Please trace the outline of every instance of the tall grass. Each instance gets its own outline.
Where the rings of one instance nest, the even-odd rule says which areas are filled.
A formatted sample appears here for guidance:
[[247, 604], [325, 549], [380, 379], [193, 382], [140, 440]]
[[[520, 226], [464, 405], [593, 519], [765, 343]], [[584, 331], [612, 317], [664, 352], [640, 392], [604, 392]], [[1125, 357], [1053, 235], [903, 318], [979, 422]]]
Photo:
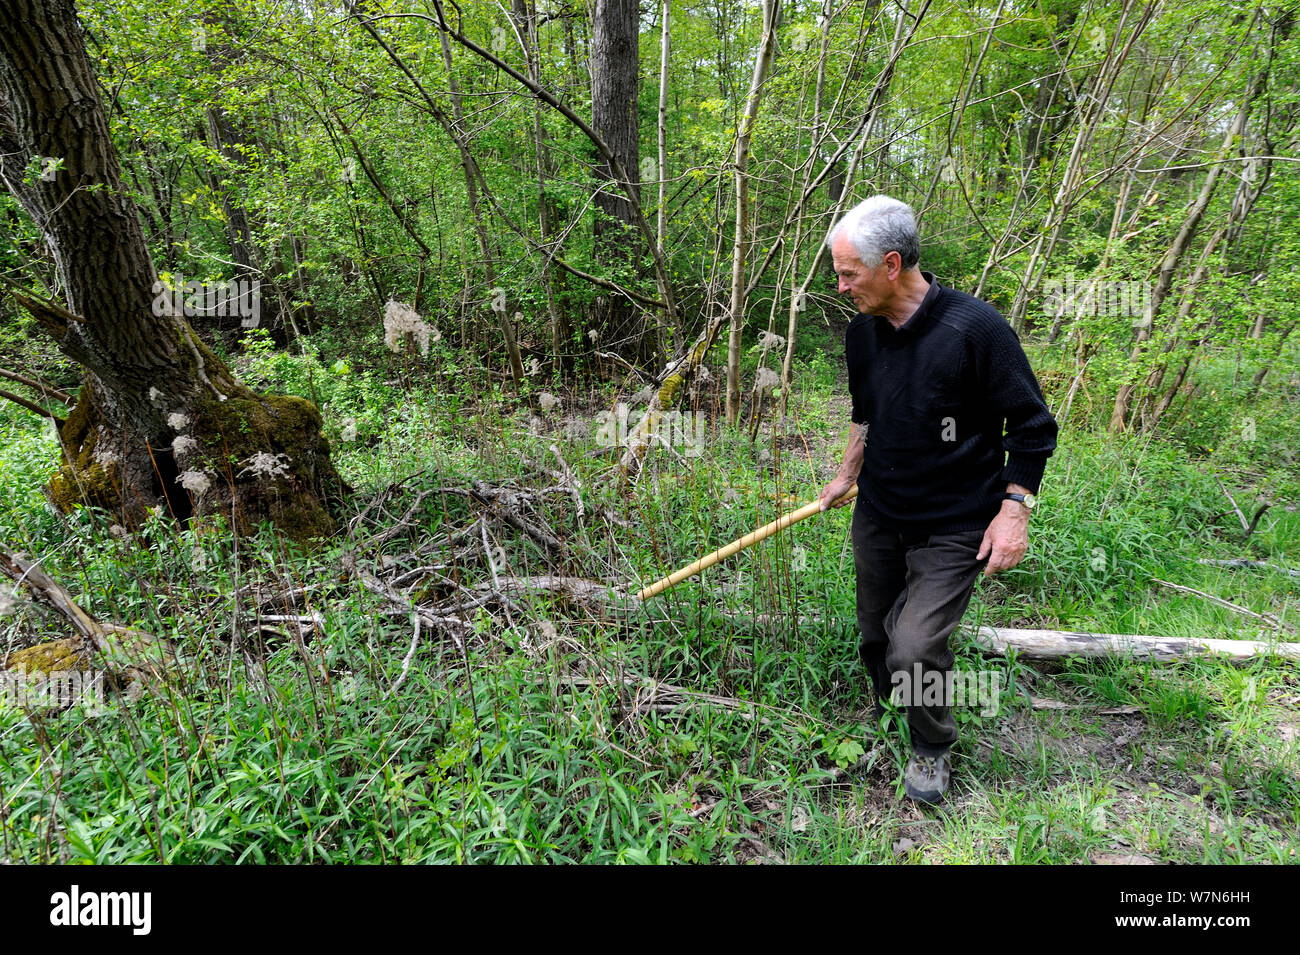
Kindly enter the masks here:
[[[638, 608], [534, 592], [469, 613], [463, 643], [426, 631], [402, 672], [413, 634], [410, 618], [344, 574], [341, 552], [389, 577], [415, 567], [414, 548], [478, 521], [479, 508], [445, 489], [476, 481], [540, 490], [554, 483], [534, 465], [556, 466], [552, 444], [581, 480], [586, 516], [579, 522], [569, 491], [539, 494], [541, 517], [565, 542], [562, 558], [505, 526], [488, 524], [501, 576], [564, 574], [634, 589], [813, 496], [838, 457], [842, 409], [824, 362], [803, 369], [798, 440], [769, 433], [756, 444], [714, 423], [698, 459], [657, 450], [637, 487], [607, 480], [613, 456], [589, 436], [608, 396], [564, 395], [566, 420], [479, 397], [472, 367], [408, 388], [310, 354], [293, 360], [253, 351], [261, 378], [320, 401], [359, 508], [393, 480], [407, 482], [367, 523], [378, 532], [424, 491], [432, 491], [412, 533], [368, 549], [364, 529], [307, 553], [290, 549], [271, 532], [237, 542], [217, 523], [183, 530], [159, 516], [135, 540], [116, 536], [106, 514], [52, 515], [37, 491], [55, 456], [52, 437], [18, 410], [0, 408], [0, 535], [34, 556], [96, 616], [168, 637], [179, 651], [173, 679], [144, 693], [114, 694], [103, 713], [0, 711], [0, 853], [11, 862], [324, 862], [1081, 861], [1117, 846], [1171, 861], [1294, 861], [1300, 818], [1294, 735], [1296, 668], [1262, 659], [1242, 669], [1213, 662], [1158, 667], [1122, 660], [1032, 667], [958, 643], [958, 668], [997, 670], [1003, 691], [996, 717], [961, 708], [953, 792], [946, 807], [922, 813], [900, 798], [899, 772], [908, 755], [905, 724], [894, 709], [876, 726], [857, 656], [847, 510], [823, 514]], [[1282, 574], [1209, 568], [1197, 559], [1252, 554], [1294, 566], [1300, 553], [1300, 523], [1280, 505], [1246, 543], [1214, 477], [1243, 492], [1242, 481], [1189, 454], [1185, 437], [1115, 440], [1094, 436], [1081, 421], [1050, 464], [1025, 565], [979, 585], [967, 622], [1196, 636], [1256, 637], [1258, 620], [1151, 583], [1158, 576], [1297, 623], [1293, 580]], [[22, 602], [0, 625], [0, 649], [63, 634], [62, 619]], [[483, 552], [460, 542], [421, 556], [470, 588], [493, 580]], [[312, 586], [304, 601], [277, 611], [320, 619], [303, 627], [262, 619], [254, 594]], [[1257, 490], [1278, 496], [1293, 490], [1273, 443]], [[1269, 443], [1295, 436], [1262, 408]], [[355, 444], [341, 440], [346, 418], [358, 426]]]

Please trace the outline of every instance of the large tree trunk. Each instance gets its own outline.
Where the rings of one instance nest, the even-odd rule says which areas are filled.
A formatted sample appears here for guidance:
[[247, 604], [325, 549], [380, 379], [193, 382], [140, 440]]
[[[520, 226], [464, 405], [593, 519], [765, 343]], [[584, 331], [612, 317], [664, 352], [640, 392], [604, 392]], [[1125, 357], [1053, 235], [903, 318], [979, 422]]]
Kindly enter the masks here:
[[[333, 523], [325, 504], [344, 491], [323, 437], [318, 409], [302, 398], [255, 395], [198, 339], [169, 296], [155, 293], [156, 276], [137, 213], [124, 191], [105, 113], [71, 0], [14, 0], [0, 9], [0, 177], [40, 228], [55, 260], [68, 307], [14, 293], [52, 336], [62, 352], [85, 367], [86, 377], [76, 406], [61, 429], [64, 463], [51, 482], [51, 497], [61, 508], [83, 503], [109, 508], [129, 526], [140, 522], [148, 508], [161, 505], [183, 519], [200, 512], [230, 515], [241, 533], [270, 518], [288, 536], [299, 540], [331, 531]], [[57, 159], [36, 182], [24, 181], [25, 170], [42, 156]]]
[[[595, 0], [592, 47], [592, 126], [610, 148], [618, 167], [630, 177], [635, 177], [639, 168], [639, 128], [637, 110], [639, 70], [639, 6], [637, 0]], [[637, 215], [632, 203], [640, 198], [635, 182], [621, 187], [614, 165], [602, 157], [597, 163], [596, 174], [603, 184], [593, 200], [597, 211], [594, 232], [596, 258], [602, 265], [615, 266], [638, 258]], [[645, 323], [627, 299], [609, 295], [597, 303], [594, 319], [601, 331], [603, 344], [631, 357], [649, 360], [659, 351]]]

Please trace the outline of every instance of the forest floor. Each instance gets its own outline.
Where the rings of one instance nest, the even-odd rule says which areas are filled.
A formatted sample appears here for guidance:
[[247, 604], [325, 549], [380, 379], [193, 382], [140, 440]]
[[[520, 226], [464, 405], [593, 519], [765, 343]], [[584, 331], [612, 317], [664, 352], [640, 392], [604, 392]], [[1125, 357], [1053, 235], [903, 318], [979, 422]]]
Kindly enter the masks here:
[[[626, 594], [816, 495], [837, 465], [849, 421], [836, 359], [804, 355], [788, 419], [730, 431], [718, 423], [715, 382], [692, 396], [703, 424], [670, 447], [655, 449], [635, 486], [618, 482], [608, 432], [618, 390], [558, 395], [561, 404], [536, 414], [451, 355], [396, 380], [342, 363], [256, 351], [236, 361], [244, 377], [319, 401], [354, 502], [338, 534], [311, 551], [295, 550], [271, 532], [235, 541], [216, 520], [182, 529], [160, 514], [132, 538], [99, 513], [53, 514], [39, 493], [57, 452], [47, 427], [18, 408], [0, 408], [0, 541], [34, 558], [94, 616], [168, 638], [178, 658], [165, 682], [109, 693], [98, 711], [0, 709], [0, 857], [9, 862], [422, 862], [1294, 862], [1300, 842], [1300, 669], [1293, 660], [1142, 662], [1129, 659], [1032, 663], [955, 639], [958, 670], [997, 692], [956, 710], [960, 731], [948, 800], [933, 808], [903, 798], [900, 773], [910, 751], [895, 708], [876, 726], [856, 651], [848, 508], [806, 522], [639, 607]], [[1252, 413], [1251, 447], [1229, 439], [1239, 409], [1215, 408], [1160, 436], [1105, 438], [1090, 425], [1103, 411], [1082, 394], [1048, 470], [1025, 564], [979, 584], [965, 623], [1175, 636], [1297, 640], [1297, 578], [1277, 569], [1300, 567], [1292, 380]], [[64, 619], [3, 589], [0, 654], [68, 633]], [[1247, 537], [1225, 493], [1245, 512], [1272, 504]], [[1235, 569], [1198, 563], [1243, 556], [1276, 567]], [[1155, 583], [1156, 578], [1217, 596], [1237, 609]], [[1226, 363], [1204, 373], [1241, 377]]]

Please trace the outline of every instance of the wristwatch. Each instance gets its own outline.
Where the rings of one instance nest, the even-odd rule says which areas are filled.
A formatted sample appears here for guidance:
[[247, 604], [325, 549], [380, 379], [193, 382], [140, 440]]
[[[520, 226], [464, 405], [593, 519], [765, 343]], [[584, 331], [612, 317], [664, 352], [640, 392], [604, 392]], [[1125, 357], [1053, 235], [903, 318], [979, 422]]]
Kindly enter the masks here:
[[1017, 501], [1024, 505], [1026, 509], [1032, 511], [1035, 507], [1037, 503], [1037, 497], [1033, 494], [1022, 494], [1010, 492], [1003, 493], [1003, 501], [1008, 499]]

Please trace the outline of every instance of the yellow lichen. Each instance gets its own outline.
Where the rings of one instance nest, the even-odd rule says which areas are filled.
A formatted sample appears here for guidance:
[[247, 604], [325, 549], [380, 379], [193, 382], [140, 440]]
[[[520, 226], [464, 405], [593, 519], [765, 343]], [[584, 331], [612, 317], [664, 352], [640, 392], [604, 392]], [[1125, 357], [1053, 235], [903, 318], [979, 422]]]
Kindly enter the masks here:
[[37, 672], [48, 674], [56, 672], [76, 671], [85, 670], [88, 661], [84, 643], [80, 638], [66, 638], [40, 644], [15, 651], [8, 656], [7, 668], [12, 671], [30, 674]]

